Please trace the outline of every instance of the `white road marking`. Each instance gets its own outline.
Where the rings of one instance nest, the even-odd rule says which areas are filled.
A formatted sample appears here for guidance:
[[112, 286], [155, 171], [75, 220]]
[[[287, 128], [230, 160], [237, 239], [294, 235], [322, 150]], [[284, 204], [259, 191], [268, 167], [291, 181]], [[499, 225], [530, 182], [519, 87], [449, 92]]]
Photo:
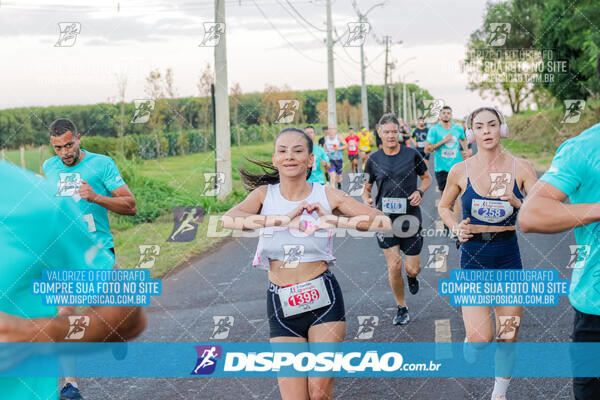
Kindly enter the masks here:
[[447, 359], [452, 358], [452, 350], [451, 345], [444, 343], [451, 343], [452, 341], [451, 325], [449, 319], [439, 319], [435, 321], [435, 342], [441, 344], [435, 346], [435, 359]]

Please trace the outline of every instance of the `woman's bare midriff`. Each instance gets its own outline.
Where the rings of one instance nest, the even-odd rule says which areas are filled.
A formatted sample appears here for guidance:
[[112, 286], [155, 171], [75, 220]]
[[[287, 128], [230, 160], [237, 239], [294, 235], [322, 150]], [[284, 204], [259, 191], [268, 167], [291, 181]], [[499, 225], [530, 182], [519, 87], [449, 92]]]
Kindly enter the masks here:
[[471, 233], [481, 233], [494, 232], [513, 231], [516, 229], [515, 226], [489, 226], [485, 225], [469, 224], [469, 226], [471, 229]]
[[276, 285], [281, 286], [291, 285], [309, 281], [324, 273], [328, 268], [328, 264], [324, 261], [320, 261], [300, 263], [293, 268], [283, 268], [284, 262], [280, 260], [271, 260], [268, 275], [269, 281]]

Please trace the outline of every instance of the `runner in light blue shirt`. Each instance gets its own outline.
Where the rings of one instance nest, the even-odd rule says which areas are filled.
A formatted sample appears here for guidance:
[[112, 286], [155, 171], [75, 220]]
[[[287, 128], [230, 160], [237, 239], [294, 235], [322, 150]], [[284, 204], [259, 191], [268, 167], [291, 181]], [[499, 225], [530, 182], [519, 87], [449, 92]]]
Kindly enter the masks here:
[[[93, 153], [80, 149], [80, 143], [81, 137], [72, 121], [65, 119], [58, 119], [50, 125], [50, 141], [57, 155], [47, 160], [43, 166], [44, 173], [49, 182], [56, 188], [55, 196], [72, 198], [76, 203], [89, 230], [99, 243], [106, 249], [115, 254], [113, 238], [109, 228], [108, 210], [123, 215], [135, 215], [137, 210], [134, 196], [130, 191], [122, 178], [116, 165], [110, 157]], [[61, 397], [68, 398], [80, 398], [79, 390], [73, 378], [67, 376], [65, 385], [61, 391]], [[72, 312], [71, 308], [61, 308], [59, 313]]]
[[[556, 233], [573, 229], [576, 242], [575, 247], [569, 248], [570, 257], [573, 259], [569, 298], [575, 312], [573, 329], [571, 337], [574, 342], [600, 342], [600, 124], [596, 124], [575, 137], [564, 142], [558, 149], [549, 169], [540, 179], [523, 205], [518, 219], [521, 229], [525, 232]], [[600, 379], [596, 377], [574, 377], [573, 382], [574, 398], [583, 400], [600, 398]], [[588, 354], [573, 348], [570, 355], [574, 366], [591, 361]], [[600, 73], [600, 56], [597, 67]], [[568, 196], [570, 203], [564, 203]]]
[[307, 182], [315, 182], [325, 184], [325, 178], [321, 168], [321, 164], [324, 163], [324, 164], [328, 170], [329, 166], [330, 160], [328, 155], [322, 147], [318, 145], [315, 141], [316, 135], [312, 126], [307, 126], [304, 130], [307, 135], [313, 140], [313, 148], [314, 162], [312, 168], [311, 174]]
[[105, 248], [114, 250], [113, 236], [110, 232], [108, 214], [109, 210], [121, 215], [135, 215], [136, 211], [135, 198], [120, 175], [118, 168], [112, 159], [107, 156], [93, 153], [80, 149], [80, 134], [75, 134], [76, 130], [75, 125], [67, 119], [60, 119], [53, 122], [50, 127], [50, 140], [57, 155], [45, 161], [43, 165], [43, 170], [47, 179], [56, 189], [55, 196], [64, 197], [71, 197], [77, 204], [90, 231]]
[[452, 123], [452, 109], [448, 106], [444, 106], [440, 113], [440, 122], [430, 128], [426, 136], [425, 153], [430, 153], [434, 152], [434, 169], [439, 191], [444, 191], [448, 173], [454, 165], [463, 160], [461, 152], [461, 148], [468, 152], [468, 147], [463, 127]]

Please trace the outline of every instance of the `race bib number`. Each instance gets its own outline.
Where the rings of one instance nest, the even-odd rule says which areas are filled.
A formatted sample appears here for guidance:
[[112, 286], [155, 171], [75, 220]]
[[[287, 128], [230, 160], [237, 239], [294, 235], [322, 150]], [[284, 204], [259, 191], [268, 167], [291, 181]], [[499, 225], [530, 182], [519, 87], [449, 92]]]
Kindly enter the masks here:
[[324, 278], [322, 276], [310, 281], [301, 283], [294, 285], [280, 288], [278, 292], [284, 317], [288, 317], [324, 307], [331, 304], [331, 300], [326, 289]]
[[370, 147], [368, 146], [362, 146], [359, 148], [363, 151], [369, 151], [370, 149]]
[[94, 219], [92, 214], [87, 214], [83, 216], [83, 217], [86, 222], [88, 226], [88, 231], [91, 232], [95, 232], [96, 230]]
[[405, 214], [407, 211], [407, 198], [391, 198], [383, 197], [382, 200], [382, 212], [389, 214]]
[[490, 223], [500, 223], [513, 214], [513, 208], [508, 201], [478, 199], [477, 199], [472, 199], [471, 210], [471, 215], [475, 218]]
[[427, 142], [423, 141], [417, 141], [417, 147], [419, 148], [423, 148], [425, 147], [425, 143]]
[[349, 147], [348, 148], [349, 151], [356, 151], [357, 147], [356, 143], [354, 141], [350, 141], [348, 144]]
[[457, 155], [457, 150], [455, 149], [442, 149], [441, 155], [445, 158], [455, 158]]

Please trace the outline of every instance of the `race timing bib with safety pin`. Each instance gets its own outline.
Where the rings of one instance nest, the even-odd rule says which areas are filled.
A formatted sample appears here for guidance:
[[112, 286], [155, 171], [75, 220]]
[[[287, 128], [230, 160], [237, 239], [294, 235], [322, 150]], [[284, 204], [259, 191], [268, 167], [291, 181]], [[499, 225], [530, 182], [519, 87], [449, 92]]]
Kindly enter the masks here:
[[425, 147], [425, 143], [427, 142], [423, 141], [417, 141], [417, 147], [419, 148], [423, 148]]
[[407, 198], [394, 198], [382, 197], [382, 212], [388, 214], [405, 214], [407, 211]]
[[278, 293], [284, 317], [288, 317], [321, 308], [331, 304], [331, 300], [325, 286], [325, 282], [322, 276], [310, 281], [301, 283], [295, 285], [279, 288]]
[[472, 199], [471, 214], [474, 218], [490, 223], [497, 223], [501, 222], [513, 214], [513, 208], [509, 202], [496, 200]]

